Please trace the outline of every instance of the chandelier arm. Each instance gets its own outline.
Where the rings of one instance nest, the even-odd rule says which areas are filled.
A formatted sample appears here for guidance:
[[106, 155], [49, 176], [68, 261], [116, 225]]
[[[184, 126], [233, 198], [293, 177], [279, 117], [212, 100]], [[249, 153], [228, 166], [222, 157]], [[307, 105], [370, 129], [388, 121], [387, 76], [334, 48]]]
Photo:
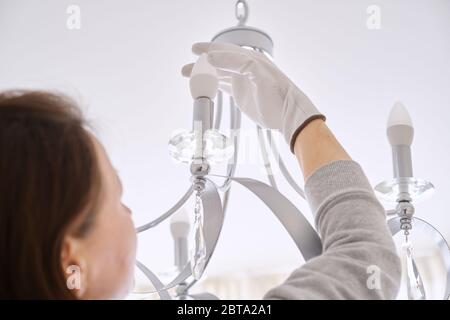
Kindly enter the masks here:
[[[416, 217], [412, 217], [412, 223], [420, 226], [423, 231], [432, 238], [439, 249], [441, 255], [444, 261], [446, 272], [447, 277], [446, 282], [446, 286], [444, 295], [443, 299], [446, 300], [450, 299], [450, 247], [449, 245], [441, 233], [434, 227], [426, 221]], [[396, 235], [401, 230], [401, 226], [400, 217], [395, 217], [388, 220], [388, 225], [392, 235]]]
[[241, 112], [236, 106], [232, 97], [230, 97], [230, 126], [232, 130], [232, 135], [234, 143], [234, 151], [233, 158], [229, 162], [227, 168], [227, 177], [224, 182], [217, 188], [221, 191], [224, 192], [230, 188], [231, 181], [228, 177], [233, 177], [237, 166], [237, 162], [238, 158], [240, 137], [241, 121]]
[[207, 251], [205, 267], [206, 268], [214, 251], [218, 241], [222, 228], [224, 221], [224, 213], [220, 196], [217, 189], [216, 185], [209, 179], [205, 179], [205, 189], [200, 195], [202, 203], [204, 215], [204, 234], [206, 243]]
[[[322, 246], [320, 238], [314, 229], [298, 209], [283, 195], [277, 190], [262, 182], [253, 179], [245, 178], [238, 178], [230, 177], [231, 180], [239, 183], [248, 189], [261, 199], [271, 210], [277, 217], [288, 232], [302, 254], [306, 261], [321, 254], [322, 250]], [[205, 178], [205, 189], [201, 194], [201, 198], [204, 210], [204, 224], [206, 247], [207, 252], [206, 261], [207, 266], [215, 249], [224, 221], [224, 213], [221, 200], [216, 187], [211, 180]], [[184, 281], [192, 275], [192, 273], [189, 261], [178, 276], [167, 285], [156, 289], [160, 292], [173, 287]], [[193, 280], [187, 286], [187, 290], [194, 285], [197, 281]]]
[[172, 298], [168, 292], [167, 293], [167, 289], [164, 289], [164, 285], [154, 273], [143, 264], [139, 261], [137, 259], [136, 264], [136, 266], [142, 271], [147, 278], [152, 284], [156, 290], [156, 292], [159, 296], [161, 300], [172, 300]]
[[[321, 254], [322, 252], [322, 245], [320, 237], [299, 209], [292, 204], [282, 193], [265, 183], [249, 178], [240, 178], [232, 177], [230, 179], [244, 186], [262, 200], [266, 205], [275, 215], [284, 227], [291, 237], [300, 251], [305, 260], [306, 261]], [[218, 175], [210, 175], [214, 176]]]
[[191, 186], [188, 190], [183, 196], [173, 207], [156, 219], [137, 228], [136, 230], [137, 234], [145, 231], [156, 226], [168, 218], [185, 204], [194, 191], [193, 186]]
[[[205, 179], [205, 188], [200, 195], [203, 207], [204, 217], [204, 234], [206, 245], [206, 252], [207, 250], [205, 268], [206, 268], [214, 251], [220, 235], [224, 220], [224, 214], [222, 207], [221, 200], [217, 189], [214, 183], [210, 179]], [[186, 280], [186, 279], [192, 275], [191, 265], [191, 261], [188, 261], [186, 265], [175, 279], [161, 289], [162, 290], [166, 290], [175, 286]], [[187, 284], [187, 289], [189, 289], [196, 281], [191, 284]]]
[[186, 285], [184, 292], [186, 292], [199, 281], [195, 280], [197, 279], [194, 279]]
[[220, 128], [221, 121], [222, 117], [223, 103], [223, 95], [221, 90], [219, 90], [218, 89], [216, 102], [214, 110], [214, 123], [213, 128], [217, 130]]
[[230, 187], [224, 194], [223, 196], [222, 205], [223, 211], [225, 215], [225, 213], [228, 207], [229, 198], [231, 189]]
[[306, 200], [306, 197], [303, 189], [298, 185], [290, 174], [282, 159], [274, 142], [273, 141], [273, 136], [270, 130], [266, 130], [267, 139], [271, 147], [272, 153], [274, 157], [278, 162], [279, 167], [282, 174], [291, 187], [304, 199]]
[[[231, 190], [231, 188], [228, 188], [225, 192], [223, 196], [222, 204], [223, 212], [224, 216], [226, 213], [226, 211], [228, 207], [229, 197]], [[197, 283], [197, 281], [198, 280], [194, 279], [192, 281], [185, 286], [185, 288], [184, 292], [187, 292], [191, 287]], [[231, 180], [230, 181], [231, 183]]]
[[421, 293], [423, 295], [424, 299], [425, 301], [426, 299], [426, 294], [425, 289], [423, 283], [423, 281], [416, 264], [414, 259], [412, 259], [413, 271], [415, 277], [418, 281]]
[[277, 185], [274, 177], [268, 152], [266, 146], [266, 142], [262, 133], [262, 129], [258, 124], [257, 127], [257, 135], [261, 153], [264, 164], [265, 170], [266, 168], [267, 177], [271, 186], [276, 189], [277, 189]]
[[[223, 196], [222, 204], [223, 212], [224, 216], [226, 213], [226, 211], [228, 207], [229, 197], [231, 190], [231, 188], [228, 188], [225, 192]], [[189, 283], [187, 284], [184, 291], [187, 292], [191, 287], [197, 283], [197, 281], [198, 280], [194, 279]]]

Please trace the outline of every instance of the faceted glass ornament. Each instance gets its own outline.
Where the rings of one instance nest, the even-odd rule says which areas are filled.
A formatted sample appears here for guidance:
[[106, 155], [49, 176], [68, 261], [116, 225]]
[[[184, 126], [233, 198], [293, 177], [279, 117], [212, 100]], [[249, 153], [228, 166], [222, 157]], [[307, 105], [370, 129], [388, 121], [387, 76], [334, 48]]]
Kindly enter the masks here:
[[194, 131], [188, 132], [183, 132], [176, 135], [169, 141], [169, 154], [177, 161], [185, 163], [190, 163], [195, 159], [202, 158], [210, 163], [215, 164], [224, 162], [231, 158], [234, 152], [234, 147], [231, 139], [216, 130], [212, 129], [204, 132], [203, 139], [198, 138], [200, 134]]
[[194, 209], [194, 247], [191, 251], [191, 268], [194, 279], [199, 280], [203, 274], [204, 270], [206, 266], [206, 259], [207, 253], [203, 227], [203, 210], [199, 193], [197, 193], [196, 197], [196, 201]]
[[[398, 254], [402, 263], [402, 279], [397, 299], [402, 300], [431, 300], [450, 299], [450, 247], [440, 232], [427, 222], [419, 218], [413, 217], [412, 222], [412, 228], [406, 238], [402, 229], [394, 234], [393, 239], [396, 245]], [[400, 218], [396, 217], [388, 221], [395, 220], [399, 222]]]
[[375, 188], [376, 193], [378, 197], [386, 202], [393, 203], [397, 202], [399, 195], [403, 193], [407, 193], [411, 200], [415, 202], [427, 198], [433, 194], [434, 190], [433, 184], [427, 181], [421, 179], [405, 177], [403, 178], [395, 178], [389, 181], [385, 181], [377, 185]]
[[408, 300], [425, 300], [426, 298], [425, 290], [423, 284], [421, 276], [417, 268], [413, 259], [413, 247], [411, 241], [407, 240], [402, 246], [405, 253], [406, 263], [406, 280]]
[[191, 252], [191, 268], [193, 276], [196, 280], [199, 280], [203, 274], [204, 270], [206, 266], [206, 247], [203, 230], [203, 225], [201, 221], [197, 221], [195, 225], [195, 230], [194, 247]]

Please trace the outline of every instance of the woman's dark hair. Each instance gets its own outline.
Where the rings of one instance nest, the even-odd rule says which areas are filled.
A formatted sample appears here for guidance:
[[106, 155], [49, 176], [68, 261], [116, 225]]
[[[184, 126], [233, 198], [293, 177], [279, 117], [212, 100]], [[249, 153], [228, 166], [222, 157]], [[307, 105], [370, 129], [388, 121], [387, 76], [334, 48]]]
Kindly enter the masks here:
[[62, 241], [73, 221], [82, 219], [75, 236], [83, 236], [92, 224], [94, 208], [100, 185], [100, 174], [93, 139], [86, 129], [86, 124], [76, 103], [64, 95], [39, 91], [7, 91], [0, 94], [0, 299], [70, 299], [76, 297], [67, 287], [63, 268], [61, 264]]

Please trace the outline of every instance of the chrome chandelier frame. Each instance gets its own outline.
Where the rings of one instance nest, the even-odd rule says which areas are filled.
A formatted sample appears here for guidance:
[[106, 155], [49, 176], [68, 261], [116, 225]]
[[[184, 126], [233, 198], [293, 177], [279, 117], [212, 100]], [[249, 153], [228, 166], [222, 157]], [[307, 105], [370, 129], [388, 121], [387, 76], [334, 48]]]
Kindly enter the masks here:
[[[197, 188], [202, 190], [200, 197], [203, 205], [205, 238], [207, 253], [205, 257], [208, 265], [218, 241], [224, 220], [231, 189], [231, 183], [235, 182], [245, 187], [259, 198], [275, 215], [289, 234], [299, 250], [305, 261], [321, 254], [322, 248], [320, 237], [299, 209], [295, 206], [278, 190], [273, 174], [269, 158], [268, 149], [270, 148], [275, 158], [280, 159], [279, 166], [281, 172], [288, 182], [301, 197], [305, 199], [305, 194], [301, 187], [297, 184], [280, 158], [278, 151], [274, 143], [270, 143], [273, 139], [272, 135], [268, 130], [265, 137], [261, 128], [257, 126], [258, 139], [268, 178], [270, 185], [250, 178], [239, 178], [234, 176], [236, 170], [240, 138], [239, 134], [233, 139], [234, 153], [227, 166], [227, 172], [225, 176], [209, 174], [210, 165], [206, 162], [198, 164], [191, 163], [192, 183], [186, 192], [176, 204], [166, 212], [156, 219], [137, 228], [138, 233], [146, 231], [157, 226], [183, 207], [193, 194]], [[213, 37], [212, 42], [227, 42], [246, 47], [271, 55], [273, 51], [273, 41], [264, 31], [244, 25], [248, 15], [248, 7], [245, 1], [238, 1], [236, 7], [236, 16], [239, 22], [237, 26], [223, 30]], [[210, 294], [190, 295], [187, 291], [198, 281], [193, 278], [189, 260], [179, 274], [169, 284], [163, 284], [154, 273], [141, 262], [137, 262], [137, 266], [151, 282], [155, 289], [154, 293], [158, 293], [161, 299], [172, 299], [167, 290], [176, 286], [177, 298], [181, 299], [214, 297]], [[219, 130], [223, 112], [223, 93], [218, 90], [214, 111], [214, 118], [210, 127], [203, 121], [204, 130], [211, 128]], [[234, 100], [230, 97], [229, 103], [230, 117], [229, 127], [237, 133], [241, 128], [241, 112], [235, 105]], [[217, 186], [209, 177], [219, 177], [224, 178], [224, 182]], [[244, 4], [245, 8], [242, 13], [238, 13], [238, 6]], [[194, 113], [194, 120], [199, 118]]]
[[[157, 226], [182, 208], [195, 192], [199, 192], [204, 214], [203, 225], [206, 248], [206, 267], [209, 263], [219, 239], [228, 205], [232, 182], [242, 185], [259, 198], [272, 212], [278, 219], [289, 234], [306, 262], [322, 253], [322, 244], [319, 235], [304, 216], [300, 210], [279, 191], [273, 172], [269, 154], [269, 150], [277, 161], [281, 173], [287, 182], [300, 197], [306, 200], [305, 192], [295, 181], [281, 158], [270, 131], [266, 131], [265, 136], [261, 127], [256, 126], [259, 146], [267, 176], [270, 185], [253, 179], [235, 177], [240, 141], [239, 133], [233, 138], [234, 153], [227, 165], [226, 175], [220, 175], [210, 174], [210, 164], [206, 161], [192, 162], [190, 167], [191, 177], [191, 183], [186, 192], [173, 207], [156, 219], [137, 228], [139, 234]], [[273, 42], [269, 35], [262, 30], [251, 27], [245, 25], [248, 18], [248, 6], [246, 1], [238, 0], [236, 4], [236, 17], [238, 21], [237, 26], [225, 29], [212, 38], [212, 42], [227, 42], [248, 48], [268, 55], [272, 58], [273, 52]], [[186, 261], [180, 269], [179, 274], [169, 283], [165, 284], [146, 266], [138, 261], [137, 266], [152, 284], [155, 290], [147, 293], [157, 293], [161, 299], [218, 299], [210, 293], [190, 294], [189, 290], [198, 282], [193, 276], [191, 268], [191, 261]], [[450, 249], [442, 235], [432, 226], [423, 220], [413, 217], [410, 213], [406, 216], [402, 206], [406, 202], [412, 206], [411, 200], [403, 198], [396, 210], [387, 210], [387, 215], [399, 215], [387, 221], [393, 236], [401, 230], [405, 231], [405, 226], [422, 225], [435, 239], [447, 266], [447, 281], [445, 298], [450, 298]], [[213, 129], [220, 130], [223, 111], [223, 93], [219, 89], [215, 102], [207, 98], [202, 98], [194, 100], [194, 120], [202, 120], [203, 130]], [[234, 101], [230, 96], [229, 103], [229, 128], [238, 133], [241, 128], [241, 112], [236, 106]], [[217, 184], [212, 181], [212, 177], [224, 178], [223, 184]], [[176, 287], [176, 296], [172, 297], [168, 290]], [[413, 270], [419, 278], [417, 267]]]

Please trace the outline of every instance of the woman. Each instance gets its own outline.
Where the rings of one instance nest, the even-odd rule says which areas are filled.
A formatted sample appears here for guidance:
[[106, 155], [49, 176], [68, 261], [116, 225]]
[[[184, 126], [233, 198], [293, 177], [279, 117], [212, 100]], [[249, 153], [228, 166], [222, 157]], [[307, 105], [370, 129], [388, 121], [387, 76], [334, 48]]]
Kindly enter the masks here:
[[[121, 184], [102, 146], [89, 131], [75, 104], [64, 96], [41, 92], [7, 92], [0, 95], [0, 298], [23, 298], [90, 299], [121, 298], [128, 292], [131, 283], [136, 243], [136, 238], [129, 209], [121, 203]], [[271, 62], [264, 55], [232, 45], [219, 43], [200, 43], [193, 46], [193, 53], [208, 55], [209, 62], [217, 68], [222, 89], [232, 95], [243, 112], [260, 125], [280, 130], [298, 160], [306, 181], [305, 191], [323, 241], [323, 253], [294, 271], [286, 281], [266, 294], [265, 299], [393, 299], [399, 287], [400, 265], [393, 242], [386, 225], [384, 210], [377, 200], [360, 166], [350, 158], [325, 124], [325, 118], [302, 92]], [[192, 65], [183, 67], [183, 74], [189, 77]]]
[[136, 238], [130, 210], [121, 203], [121, 184], [102, 146], [87, 129], [86, 124], [74, 103], [65, 97], [45, 92], [24, 92], [17, 91], [0, 94], [0, 284], [0, 298], [30, 299], [121, 298], [129, 291], [133, 278]]

